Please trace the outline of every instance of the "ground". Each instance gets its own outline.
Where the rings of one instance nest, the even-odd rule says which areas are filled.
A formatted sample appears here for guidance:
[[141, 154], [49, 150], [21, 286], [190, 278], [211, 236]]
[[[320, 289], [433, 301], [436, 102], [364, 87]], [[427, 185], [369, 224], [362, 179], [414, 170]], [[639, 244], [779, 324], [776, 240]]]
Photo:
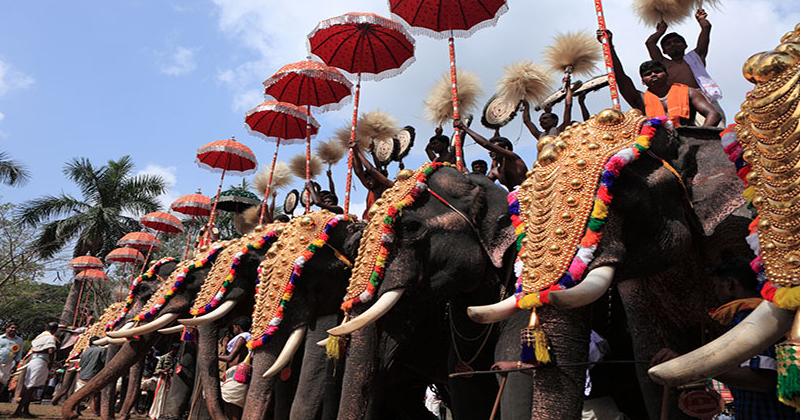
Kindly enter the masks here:
[[[32, 413], [42, 420], [51, 420], [62, 419], [61, 414], [61, 406], [57, 406], [33, 404], [29, 407]], [[0, 418], [5, 419], [10, 418], [16, 407], [16, 404], [8, 403], [0, 403]], [[100, 417], [94, 415], [88, 410], [84, 410], [80, 418], [80, 419], [93, 420], [98, 420]], [[135, 414], [131, 416], [131, 420], [143, 420], [148, 417]]]

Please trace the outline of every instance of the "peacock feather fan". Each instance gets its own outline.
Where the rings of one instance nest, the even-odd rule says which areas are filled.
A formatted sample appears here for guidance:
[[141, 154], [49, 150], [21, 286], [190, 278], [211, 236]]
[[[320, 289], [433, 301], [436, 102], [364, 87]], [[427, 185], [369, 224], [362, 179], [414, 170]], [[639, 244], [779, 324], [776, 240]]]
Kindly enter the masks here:
[[[446, 73], [432, 88], [424, 102], [427, 119], [440, 126], [453, 119], [453, 111], [451, 82], [450, 73]], [[458, 94], [458, 101], [460, 116], [468, 115], [480, 105], [478, 102], [479, 98], [483, 93], [480, 81], [476, 74], [458, 69], [457, 72]]]
[[363, 113], [356, 126], [356, 137], [360, 147], [364, 148], [361, 142], [368, 142], [368, 147], [370, 147], [374, 139], [394, 138], [400, 130], [397, 119], [386, 112], [379, 110]]
[[679, 23], [692, 14], [698, 6], [698, 0], [634, 0], [632, 5], [634, 13], [638, 16], [641, 22], [648, 26], [654, 27], [662, 20], [668, 24], [675, 24]]
[[347, 147], [341, 147], [341, 144], [335, 139], [330, 139], [327, 141], [319, 143], [315, 150], [316, 153], [322, 161], [330, 166], [336, 164], [345, 154], [347, 150]]
[[[291, 158], [289, 165], [292, 174], [299, 178], [304, 179], [306, 178], [306, 154], [299, 154]], [[317, 156], [312, 154], [310, 157], [310, 163], [309, 167], [310, 177], [312, 179], [319, 175], [322, 171], [322, 160]]]
[[568, 67], [572, 66], [572, 73], [576, 75], [586, 75], [590, 74], [597, 69], [597, 64], [602, 58], [601, 47], [594, 36], [587, 31], [579, 31], [573, 32], [569, 31], [565, 33], [560, 33], [555, 36], [551, 45], [546, 48], [543, 53], [546, 62], [554, 72], [564, 73]]
[[[273, 175], [271, 188], [267, 195], [270, 196], [273, 191], [276, 191], [290, 184], [292, 180], [292, 174], [290, 168], [285, 162], [280, 161], [276, 163]], [[262, 165], [262, 168], [254, 178], [253, 189], [262, 195], [266, 191], [269, 178], [270, 167], [266, 165]]]
[[498, 94], [504, 101], [512, 104], [516, 104], [523, 100], [535, 103], [539, 103], [547, 97], [552, 88], [553, 81], [550, 73], [542, 66], [526, 60], [514, 63], [505, 67], [505, 74], [497, 81]]

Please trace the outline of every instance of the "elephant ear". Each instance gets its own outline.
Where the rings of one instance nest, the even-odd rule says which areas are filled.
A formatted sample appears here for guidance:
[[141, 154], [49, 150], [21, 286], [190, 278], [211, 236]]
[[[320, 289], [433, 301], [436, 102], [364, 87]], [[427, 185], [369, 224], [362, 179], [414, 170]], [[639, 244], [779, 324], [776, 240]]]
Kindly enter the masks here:
[[706, 127], [682, 127], [677, 127], [678, 141], [677, 152], [672, 156], [659, 155], [671, 163], [680, 174], [697, 217], [706, 236], [712, 235], [718, 226], [732, 215], [747, 217], [749, 215], [745, 207], [746, 201], [742, 194], [744, 187], [737, 175], [735, 166], [727, 157], [720, 142], [721, 129]]
[[465, 176], [474, 187], [471, 194], [484, 196], [483, 200], [471, 200], [475, 204], [470, 208], [469, 215], [477, 229], [482, 243], [494, 266], [500, 268], [503, 264], [503, 257], [506, 252], [515, 242], [516, 238], [508, 209], [507, 192], [490, 181], [486, 176], [471, 174]]

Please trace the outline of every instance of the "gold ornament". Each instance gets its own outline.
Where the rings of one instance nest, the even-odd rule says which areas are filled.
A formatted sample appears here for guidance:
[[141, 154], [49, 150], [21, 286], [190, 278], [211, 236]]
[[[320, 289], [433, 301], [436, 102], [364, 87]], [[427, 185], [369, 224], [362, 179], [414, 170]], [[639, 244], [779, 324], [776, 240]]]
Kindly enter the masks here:
[[126, 305], [126, 301], [120, 301], [112, 304], [105, 309], [103, 313], [97, 321], [87, 328], [85, 332], [79, 336], [68, 356], [68, 360], [78, 356], [79, 354], [90, 346], [89, 339], [95, 336], [101, 338], [105, 337], [105, 327], [111, 322], [117, 319]]
[[737, 136], [744, 149], [743, 159], [750, 164], [752, 170], [745, 179], [756, 189], [752, 204], [757, 208], [759, 216], [758, 232], [761, 254], [767, 278], [774, 283], [785, 286], [800, 284], [800, 186], [800, 85], [800, 26], [793, 32], [787, 33], [781, 40], [781, 44], [773, 50], [756, 54], [750, 57], [743, 66], [743, 76], [755, 85], [735, 117]]
[[544, 150], [558, 149], [555, 145], [563, 141], [567, 146], [553, 157], [548, 155], [546, 163], [541, 155], [518, 192], [517, 197], [520, 204], [520, 214], [525, 220], [526, 237], [520, 255], [525, 267], [522, 276], [523, 293], [528, 294], [542, 289], [558, 281], [567, 269], [584, 233], [593, 205], [599, 177], [607, 160], [621, 149], [629, 146], [629, 142], [615, 141], [626, 133], [637, 133], [646, 119], [640, 115], [610, 109], [602, 111], [594, 118], [574, 128], [568, 141], [560, 135], [551, 141], [552, 145]]
[[397, 180], [399, 181], [403, 181], [411, 177], [414, 173], [414, 172], [408, 169], [404, 169], [397, 173]]

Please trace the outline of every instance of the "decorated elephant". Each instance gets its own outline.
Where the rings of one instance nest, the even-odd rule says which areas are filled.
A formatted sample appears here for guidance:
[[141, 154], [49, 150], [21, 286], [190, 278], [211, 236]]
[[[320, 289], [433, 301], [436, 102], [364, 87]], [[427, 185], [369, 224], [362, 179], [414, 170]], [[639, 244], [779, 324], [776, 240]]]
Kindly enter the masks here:
[[797, 151], [800, 131], [797, 126], [797, 116], [800, 105], [797, 96], [800, 71], [800, 24], [783, 36], [780, 45], [773, 50], [756, 54], [749, 58], [743, 66], [743, 75], [756, 86], [748, 95], [735, 119], [736, 123], [735, 132], [743, 151], [741, 156], [749, 165], [747, 195], [758, 213], [754, 231], [750, 238], [759, 257], [752, 265], [757, 268], [761, 264], [767, 279], [760, 292], [765, 299], [752, 313], [735, 327], [711, 343], [685, 355], [651, 368], [648, 374], [658, 382], [670, 386], [675, 386], [723, 373], [758, 354], [788, 334], [789, 340], [778, 346], [778, 397], [782, 402], [800, 408], [800, 389], [796, 389], [798, 371], [795, 354], [800, 337], [800, 323], [796, 315], [800, 280], [800, 248], [796, 234], [798, 223], [798, 186]]

